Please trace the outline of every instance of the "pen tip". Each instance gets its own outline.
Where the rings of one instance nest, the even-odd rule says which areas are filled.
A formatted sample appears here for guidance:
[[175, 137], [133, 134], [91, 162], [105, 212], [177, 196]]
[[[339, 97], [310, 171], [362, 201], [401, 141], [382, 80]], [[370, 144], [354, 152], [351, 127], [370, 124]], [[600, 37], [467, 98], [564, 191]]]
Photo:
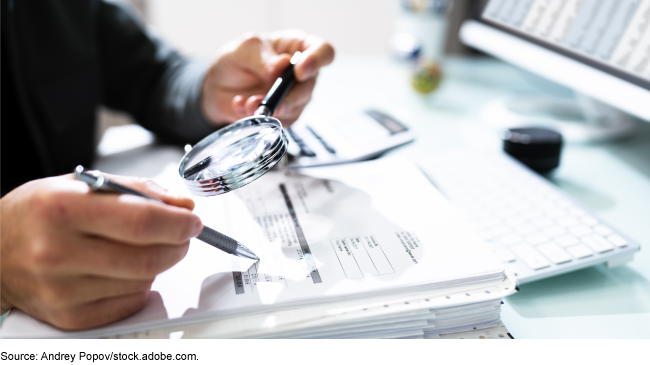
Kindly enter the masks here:
[[237, 256], [244, 257], [249, 259], [258, 261], [260, 260], [258, 256], [245, 246], [239, 243], [235, 251]]

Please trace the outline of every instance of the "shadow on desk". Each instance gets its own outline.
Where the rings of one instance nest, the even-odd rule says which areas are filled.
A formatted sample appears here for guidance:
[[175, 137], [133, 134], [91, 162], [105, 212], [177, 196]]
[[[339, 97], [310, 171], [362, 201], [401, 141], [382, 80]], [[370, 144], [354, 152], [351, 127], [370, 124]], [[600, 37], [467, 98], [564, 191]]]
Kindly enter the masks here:
[[508, 298], [508, 304], [520, 315], [527, 318], [535, 318], [604, 315], [619, 314], [644, 313], [650, 312], [650, 282], [626, 266], [610, 269], [602, 265], [592, 267], [520, 286], [520, 292]]
[[613, 155], [617, 156], [621, 160], [648, 178], [650, 178], [650, 154], [650, 123], [643, 123], [640, 127], [638, 132], [634, 136], [614, 143], [603, 144], [602, 148], [608, 151]]

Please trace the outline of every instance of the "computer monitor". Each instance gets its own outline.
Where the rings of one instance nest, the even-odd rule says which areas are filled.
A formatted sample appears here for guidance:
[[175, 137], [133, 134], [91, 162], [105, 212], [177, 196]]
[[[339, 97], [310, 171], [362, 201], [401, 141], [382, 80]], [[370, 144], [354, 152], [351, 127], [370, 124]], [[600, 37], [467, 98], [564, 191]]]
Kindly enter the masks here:
[[[569, 140], [595, 140], [619, 137], [631, 134], [639, 123], [628, 116], [635, 116], [646, 121], [650, 120], [650, 0], [485, 0], [474, 18], [466, 21], [461, 28], [460, 37], [463, 42], [470, 46], [571, 88], [580, 95], [581, 109], [589, 122], [578, 125], [570, 123], [555, 123], [556, 128], [570, 132]], [[552, 118], [527, 118], [513, 109], [524, 104], [535, 110], [535, 103], [502, 103], [490, 106], [492, 112], [510, 110], [510, 116], [519, 115], [521, 124], [537, 124], [552, 123]], [[552, 108], [561, 105], [541, 102], [536, 105], [542, 108]], [[492, 117], [504, 119], [505, 115]], [[605, 108], [601, 103], [611, 106]]]

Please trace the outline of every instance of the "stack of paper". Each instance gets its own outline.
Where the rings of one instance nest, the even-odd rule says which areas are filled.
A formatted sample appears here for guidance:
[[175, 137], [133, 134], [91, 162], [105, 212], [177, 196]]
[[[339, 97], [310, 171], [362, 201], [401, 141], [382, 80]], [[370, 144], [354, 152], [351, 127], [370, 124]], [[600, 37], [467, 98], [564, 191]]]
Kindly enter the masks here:
[[[206, 224], [242, 242], [259, 255], [261, 260], [255, 263], [227, 255], [199, 241], [193, 241], [185, 259], [156, 278], [148, 305], [137, 314], [108, 326], [80, 332], [63, 332], [15, 310], [2, 326], [2, 337], [103, 337], [117, 335], [168, 337], [170, 332], [183, 331], [183, 337], [330, 338], [419, 338], [494, 326], [498, 323], [501, 298], [514, 292], [516, 284], [505, 275], [503, 266], [412, 162], [404, 159], [382, 159], [359, 164], [309, 169], [288, 176], [281, 172], [271, 172], [250, 185], [223, 196], [196, 199], [196, 212]], [[161, 184], [178, 191], [185, 189], [172, 166], [159, 179]]]

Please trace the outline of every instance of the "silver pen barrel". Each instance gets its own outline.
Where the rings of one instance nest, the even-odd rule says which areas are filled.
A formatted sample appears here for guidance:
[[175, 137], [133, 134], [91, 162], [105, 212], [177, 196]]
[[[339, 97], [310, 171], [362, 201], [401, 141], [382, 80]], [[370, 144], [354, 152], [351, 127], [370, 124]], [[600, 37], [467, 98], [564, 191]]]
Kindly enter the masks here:
[[235, 240], [206, 226], [204, 226], [203, 230], [196, 238], [217, 248], [227, 253], [242, 257], [257, 260], [258, 258], [253, 252]]

